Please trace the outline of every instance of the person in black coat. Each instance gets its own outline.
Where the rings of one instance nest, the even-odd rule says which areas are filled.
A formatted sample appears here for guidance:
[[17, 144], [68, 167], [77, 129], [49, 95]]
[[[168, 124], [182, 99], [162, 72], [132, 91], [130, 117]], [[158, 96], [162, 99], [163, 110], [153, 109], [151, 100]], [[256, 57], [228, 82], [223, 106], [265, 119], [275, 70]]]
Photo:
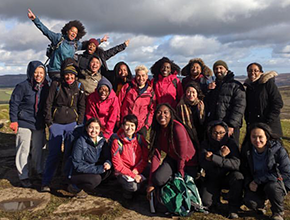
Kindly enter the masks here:
[[262, 122], [268, 124], [271, 128], [274, 133], [280, 137], [282, 137], [282, 130], [280, 120], [280, 112], [283, 106], [283, 101], [280, 93], [275, 83], [275, 78], [278, 74], [276, 72], [272, 71], [264, 73], [262, 67], [259, 63], [250, 63], [247, 68], [248, 77], [244, 84], [247, 88], [246, 89], [246, 100], [247, 104], [245, 112], [245, 119], [248, 126], [253, 123], [258, 122]]
[[245, 91], [243, 85], [239, 82], [234, 79], [234, 73], [229, 70], [227, 65], [223, 60], [219, 60], [214, 63], [213, 68], [216, 78], [216, 85], [214, 89], [210, 91], [208, 95], [205, 100], [206, 106], [207, 106], [206, 123], [215, 120], [220, 120], [226, 122], [229, 127], [228, 135], [233, 136], [235, 141], [237, 145], [239, 145], [239, 141], [240, 127], [242, 127], [242, 122], [246, 104]]
[[205, 177], [201, 185], [200, 194], [202, 199], [203, 205], [211, 211], [215, 211], [217, 203], [219, 202], [221, 189], [229, 188], [229, 218], [239, 218], [237, 213], [242, 199], [243, 175], [239, 172], [240, 162], [240, 156], [238, 147], [234, 140], [228, 136], [228, 128], [227, 124], [221, 121], [213, 121], [208, 125], [207, 134], [207, 139], [202, 142], [200, 149], [199, 160], [201, 168], [203, 168], [205, 172]]
[[249, 126], [249, 131], [242, 146], [241, 156], [241, 170], [245, 178], [245, 198], [244, 198], [246, 206], [262, 214], [266, 214], [265, 207], [265, 199], [270, 199], [272, 215], [271, 219], [278, 220], [283, 220], [284, 208], [284, 198], [290, 189], [290, 160], [287, 151], [283, 146], [279, 138], [275, 136], [268, 125], [264, 123], [256, 123]]

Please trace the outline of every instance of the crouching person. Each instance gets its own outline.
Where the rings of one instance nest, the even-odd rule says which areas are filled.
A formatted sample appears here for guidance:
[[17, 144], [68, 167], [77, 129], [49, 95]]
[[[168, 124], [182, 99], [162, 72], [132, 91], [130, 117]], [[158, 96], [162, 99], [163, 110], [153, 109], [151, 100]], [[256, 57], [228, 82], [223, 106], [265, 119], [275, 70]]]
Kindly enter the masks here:
[[145, 179], [144, 175], [142, 175], [143, 172], [148, 163], [148, 150], [147, 143], [143, 136], [136, 133], [136, 129], [138, 126], [138, 118], [134, 115], [128, 115], [124, 117], [122, 127], [117, 133], [118, 137], [113, 141], [111, 150], [112, 158], [112, 162], [114, 166], [116, 176], [123, 188], [123, 196], [127, 199], [132, 199], [133, 193], [140, 189], [142, 183]]
[[72, 152], [72, 166], [71, 183], [68, 187], [68, 191], [74, 194], [79, 198], [83, 198], [87, 197], [87, 193], [84, 191], [92, 191], [104, 180], [111, 174], [111, 170], [110, 151], [105, 139], [101, 133], [101, 125], [99, 119], [95, 118], [91, 118], [86, 122], [85, 127], [83, 133], [75, 142]]
[[271, 219], [276, 220], [283, 220], [284, 208], [284, 198], [289, 190], [290, 188], [290, 162], [289, 157], [279, 138], [275, 137], [268, 125], [263, 123], [258, 123], [250, 126], [242, 147], [242, 159], [241, 170], [245, 177], [245, 196], [244, 200], [247, 207], [256, 211], [260, 214], [266, 214], [265, 205], [265, 200], [269, 198], [272, 214]]
[[203, 205], [213, 212], [216, 211], [216, 206], [220, 199], [221, 189], [229, 188], [229, 194], [228, 198], [229, 204], [229, 218], [239, 218], [237, 213], [242, 199], [243, 177], [242, 173], [239, 172], [240, 162], [240, 156], [238, 147], [233, 139], [228, 137], [228, 126], [223, 121], [212, 121], [208, 127], [206, 140], [201, 143], [200, 164], [205, 171], [205, 177], [200, 190], [200, 194], [202, 198]]

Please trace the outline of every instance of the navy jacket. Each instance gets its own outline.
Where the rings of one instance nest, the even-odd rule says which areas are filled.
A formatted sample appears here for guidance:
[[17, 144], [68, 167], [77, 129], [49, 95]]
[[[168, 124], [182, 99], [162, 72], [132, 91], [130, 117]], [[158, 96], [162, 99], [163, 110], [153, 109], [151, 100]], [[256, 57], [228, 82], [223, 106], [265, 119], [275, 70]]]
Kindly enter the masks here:
[[27, 80], [24, 81], [16, 85], [15, 89], [13, 91], [9, 104], [9, 113], [11, 122], [18, 122], [19, 127], [33, 129], [31, 130], [36, 130], [45, 128], [44, 117], [44, 112], [43, 112], [46, 99], [47, 99], [49, 87], [46, 79], [42, 84], [37, 84], [34, 78], [34, 73], [36, 68], [40, 66], [45, 66], [39, 61], [31, 61], [27, 68]]

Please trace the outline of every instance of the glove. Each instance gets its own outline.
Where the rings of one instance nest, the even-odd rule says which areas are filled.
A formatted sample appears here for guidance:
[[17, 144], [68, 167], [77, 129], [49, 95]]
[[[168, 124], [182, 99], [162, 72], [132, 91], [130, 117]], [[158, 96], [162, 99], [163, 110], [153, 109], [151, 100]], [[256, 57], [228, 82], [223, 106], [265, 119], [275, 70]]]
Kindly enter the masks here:
[[11, 128], [14, 132], [16, 134], [18, 130], [18, 122], [11, 122], [10, 126], [10, 130]]

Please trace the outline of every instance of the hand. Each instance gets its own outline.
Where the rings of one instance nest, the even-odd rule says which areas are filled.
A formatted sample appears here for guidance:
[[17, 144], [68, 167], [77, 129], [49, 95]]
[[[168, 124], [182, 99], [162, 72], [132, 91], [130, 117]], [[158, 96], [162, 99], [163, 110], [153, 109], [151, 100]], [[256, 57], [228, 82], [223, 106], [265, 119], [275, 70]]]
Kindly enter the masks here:
[[141, 175], [135, 175], [134, 180], [138, 183], [140, 183], [142, 179]]
[[109, 37], [106, 33], [103, 38], [102, 37], [101, 42], [104, 42], [108, 40]]
[[151, 198], [151, 192], [155, 189], [154, 186], [148, 186], [146, 190], [147, 194], [147, 199], [150, 200]]
[[230, 153], [230, 149], [225, 145], [224, 144], [221, 148], [221, 154], [224, 158], [225, 157]]
[[205, 159], [209, 161], [212, 161], [212, 157], [213, 153], [209, 151], [207, 151], [205, 155]]
[[28, 13], [27, 14], [29, 19], [34, 20], [36, 17], [33, 12], [29, 9], [28, 8]]
[[249, 189], [254, 192], [256, 192], [258, 187], [258, 186], [253, 180], [249, 185]]
[[132, 172], [136, 175], [138, 175], [139, 174], [137, 170], [135, 168]]
[[216, 88], [216, 86], [215, 82], [211, 82], [213, 83], [209, 83], [208, 88], [209, 89], [211, 90]]
[[104, 168], [105, 172], [106, 171], [110, 169], [111, 167], [112, 166], [108, 163], [106, 162], [103, 164]]
[[18, 122], [11, 122], [10, 126], [10, 130], [11, 128], [14, 132], [16, 134], [18, 130]]
[[228, 129], [228, 136], [230, 137], [234, 132], [234, 128], [230, 127]]
[[127, 39], [124, 43], [126, 44], [126, 47], [128, 47], [130, 40], [129, 38], [128, 41]]

